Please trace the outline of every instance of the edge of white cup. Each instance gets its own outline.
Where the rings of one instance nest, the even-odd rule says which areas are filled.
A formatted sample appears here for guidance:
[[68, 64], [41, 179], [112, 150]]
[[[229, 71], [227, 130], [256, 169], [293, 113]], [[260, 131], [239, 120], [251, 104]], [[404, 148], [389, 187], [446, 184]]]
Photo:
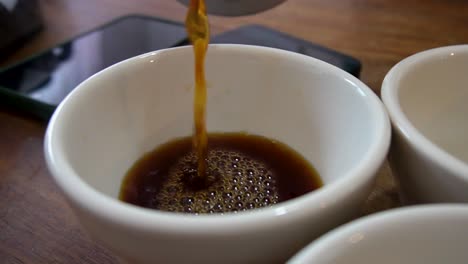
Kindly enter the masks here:
[[[272, 207], [233, 214], [195, 215], [159, 211], [131, 205], [110, 197], [99, 192], [82, 180], [68, 163], [57, 153], [59, 145], [55, 138], [55, 132], [59, 124], [59, 120], [67, 104], [86, 84], [81, 84], [63, 100], [51, 118], [46, 132], [44, 149], [47, 165], [55, 181], [61, 188], [67, 198], [72, 200], [82, 208], [92, 212], [95, 216], [125, 225], [129, 225], [139, 230], [162, 230], [167, 233], [171, 232], [183, 234], [219, 233], [226, 234], [258, 229], [260, 225], [265, 228], [277, 227], [320, 211], [339, 197], [356, 189], [352, 186], [358, 186], [374, 176], [387, 154], [390, 142], [390, 122], [384, 107], [374, 92], [358, 79], [350, 74], [330, 64], [308, 56], [278, 49], [246, 45], [226, 44], [210, 45], [210, 49], [231, 50], [254, 50], [259, 53], [275, 53], [280, 56], [295, 57], [301, 59], [311, 60], [325, 70], [332, 72], [359, 87], [364, 94], [369, 97], [367, 102], [372, 110], [376, 134], [375, 141], [361, 160], [362, 161], [340, 179], [315, 191], [294, 199], [280, 203]], [[162, 51], [155, 51], [125, 60], [102, 71], [111, 71], [120, 64], [138, 62], [138, 60]], [[178, 47], [164, 50], [174, 51], [191, 47]], [[273, 216], [276, 221], [270, 221]]]
[[368, 216], [364, 217], [343, 225], [327, 233], [318, 239], [309, 244], [289, 260], [287, 264], [296, 264], [307, 263], [312, 259], [318, 259], [326, 250], [330, 251], [337, 243], [341, 243], [349, 238], [357, 232], [365, 231], [367, 227], [376, 226], [384, 228], [386, 226], [394, 226], [410, 220], [413, 222], [423, 222], [427, 219], [445, 219], [454, 216], [466, 216], [468, 220], [468, 206], [461, 204], [435, 204], [433, 205], [415, 205], [381, 212]]
[[403, 112], [399, 103], [399, 87], [398, 83], [400, 79], [410, 68], [414, 64], [426, 60], [436, 59], [451, 53], [455, 53], [459, 51], [468, 52], [468, 45], [455, 45], [451, 46], [441, 47], [419, 52], [404, 59], [392, 67], [386, 75], [382, 84], [382, 100], [387, 109], [388, 113], [393, 125], [397, 132], [407, 139], [407, 140], [417, 151], [422, 153], [433, 162], [439, 166], [446, 169], [454, 174], [463, 178], [468, 182], [468, 165], [456, 157], [452, 155], [432, 142], [421, 133], [409, 120]]

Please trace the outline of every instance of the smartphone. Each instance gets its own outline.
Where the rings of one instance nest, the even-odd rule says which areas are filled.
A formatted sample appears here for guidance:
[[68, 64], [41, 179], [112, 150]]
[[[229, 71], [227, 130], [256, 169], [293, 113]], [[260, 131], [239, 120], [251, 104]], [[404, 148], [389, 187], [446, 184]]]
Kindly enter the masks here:
[[89, 32], [85, 33], [14, 65], [0, 70], [0, 103], [32, 114], [42, 119], [48, 119], [56, 107], [65, 97], [72, 90], [79, 84], [90, 76], [107, 67], [125, 59], [155, 50], [177, 46], [187, 42], [185, 29], [183, 24], [157, 18], [139, 15], [129, 15], [110, 22]]
[[213, 36], [209, 43], [224, 43], [241, 44], [263, 46], [286, 50], [302, 54], [322, 60], [342, 69], [359, 78], [361, 68], [361, 64], [359, 60], [346, 54], [325, 47], [290, 35], [261, 25], [247, 25]]
[[[131, 15], [113, 21], [89, 32], [83, 34], [30, 58], [4, 69], [0, 69], [0, 103], [31, 114], [44, 120], [48, 120], [57, 106], [78, 84], [99, 71], [120, 61], [148, 52], [160, 49], [185, 45], [189, 44], [183, 24], [157, 18], [138, 15]], [[303, 54], [323, 60], [343, 69], [358, 77], [361, 67], [360, 61], [347, 55], [269, 28], [257, 25], [247, 25], [212, 37], [211, 43], [247, 44], [278, 48]]]

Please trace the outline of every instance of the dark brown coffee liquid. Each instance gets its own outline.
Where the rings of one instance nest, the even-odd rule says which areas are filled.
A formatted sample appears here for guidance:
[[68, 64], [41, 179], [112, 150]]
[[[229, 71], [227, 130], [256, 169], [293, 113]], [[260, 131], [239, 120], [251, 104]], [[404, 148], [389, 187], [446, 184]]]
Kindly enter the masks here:
[[192, 146], [192, 138], [188, 137], [174, 140], [160, 146], [137, 161], [124, 178], [121, 188], [120, 199], [127, 202], [144, 207], [167, 211], [195, 213], [216, 213], [235, 212], [268, 206], [297, 197], [316, 189], [322, 185], [321, 180], [313, 167], [299, 154], [284, 144], [264, 137], [240, 133], [208, 134], [208, 148], [206, 177], [198, 177], [197, 170], [197, 158]]

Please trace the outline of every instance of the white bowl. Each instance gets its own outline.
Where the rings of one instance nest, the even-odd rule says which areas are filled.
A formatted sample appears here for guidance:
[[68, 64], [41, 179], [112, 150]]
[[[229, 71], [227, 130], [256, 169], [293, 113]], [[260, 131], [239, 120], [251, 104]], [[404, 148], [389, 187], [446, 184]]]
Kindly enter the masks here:
[[359, 264], [368, 263], [391, 264], [439, 264], [443, 263], [460, 264], [468, 264], [468, 205], [446, 205], [434, 205], [416, 206], [379, 213], [357, 220], [331, 231], [302, 250], [287, 263], [292, 264], [312, 263], [317, 264]]
[[244, 262], [267, 263], [284, 261], [317, 236], [355, 216], [371, 188], [375, 174], [386, 156], [390, 139], [390, 124], [383, 105], [369, 88], [351, 75], [329, 64], [303, 55], [269, 48], [238, 45], [214, 45], [209, 48], [206, 64], [208, 85], [208, 131], [245, 131], [279, 140], [294, 148], [315, 166], [326, 185], [319, 190], [265, 209], [225, 215], [192, 215], [151, 210], [124, 203], [116, 198], [124, 175], [131, 165], [146, 152], [174, 137], [192, 135], [193, 69], [192, 47], [161, 50], [130, 59], [108, 68], [88, 79], [73, 91], [58, 108], [50, 121], [46, 136], [45, 149], [46, 159], [52, 175], [73, 206], [80, 221], [89, 232], [119, 254], [134, 262], [149, 263], [235, 263]]
[[468, 202], [468, 45], [458, 45], [428, 50], [406, 58], [392, 68], [385, 78], [382, 87], [382, 98], [390, 116], [394, 130], [390, 156], [391, 165], [401, 184], [403, 191], [408, 202]]

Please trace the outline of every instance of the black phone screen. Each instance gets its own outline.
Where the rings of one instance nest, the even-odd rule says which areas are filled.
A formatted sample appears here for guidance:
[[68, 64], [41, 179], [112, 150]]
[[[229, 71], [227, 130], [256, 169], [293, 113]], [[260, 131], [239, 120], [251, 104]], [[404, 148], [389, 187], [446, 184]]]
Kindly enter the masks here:
[[79, 84], [90, 76], [107, 67], [125, 59], [144, 53], [164, 48], [176, 46], [186, 41], [186, 34], [183, 25], [150, 17], [140, 16], [128, 16], [112, 22], [93, 31], [84, 34], [72, 40], [53, 48], [30, 59], [6, 69], [0, 72], [0, 87], [23, 95], [46, 104], [55, 106], [59, 104], [66, 95]]

